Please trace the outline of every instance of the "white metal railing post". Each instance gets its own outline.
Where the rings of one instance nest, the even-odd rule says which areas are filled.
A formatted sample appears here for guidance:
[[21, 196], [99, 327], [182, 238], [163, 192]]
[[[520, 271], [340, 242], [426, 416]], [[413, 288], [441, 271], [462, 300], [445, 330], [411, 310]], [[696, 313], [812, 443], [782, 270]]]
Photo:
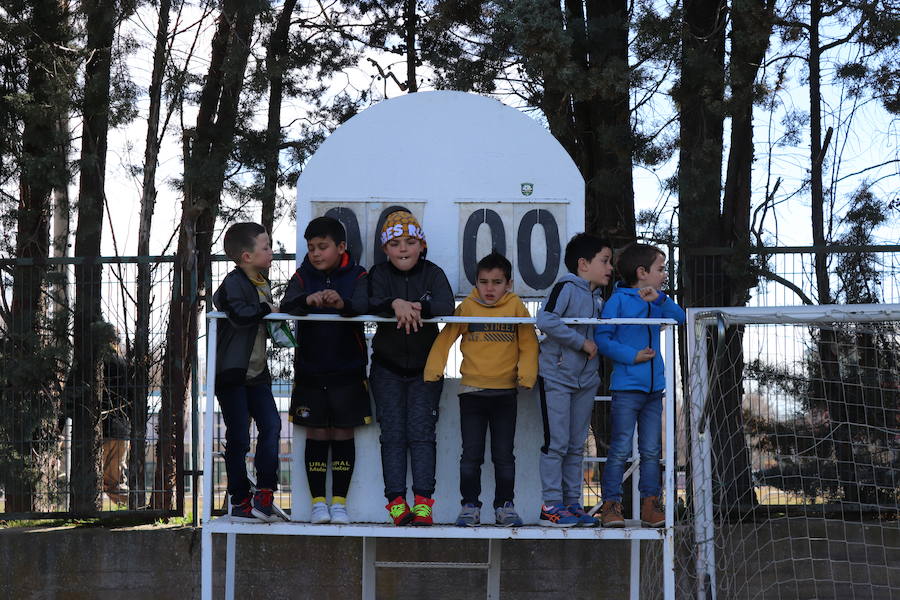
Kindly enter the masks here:
[[202, 520], [204, 524], [210, 519], [214, 502], [213, 492], [214, 488], [213, 453], [215, 398], [216, 349], [217, 339], [217, 318], [209, 317], [207, 324], [206, 386], [205, 391], [206, 398], [203, 430], [203, 458], [204, 462], [203, 473], [203, 505]]
[[711, 456], [708, 433], [703, 414], [706, 400], [709, 394], [709, 380], [707, 342], [708, 327], [696, 319], [698, 309], [687, 309], [687, 339], [689, 382], [688, 398], [690, 419], [690, 437], [692, 498], [689, 509], [693, 512], [696, 573], [697, 580], [696, 597], [700, 600], [715, 599], [717, 594], [715, 572], [715, 559], [713, 542]]
[[666, 326], [665, 331], [665, 350], [664, 357], [666, 386], [665, 421], [666, 432], [664, 476], [665, 504], [665, 533], [663, 553], [664, 581], [664, 597], [668, 600], [674, 600], [675, 596], [674, 532], [675, 531], [674, 510], [677, 499], [677, 489], [675, 479], [675, 449], [676, 445], [675, 428], [676, 397], [675, 390], [675, 362], [676, 358], [675, 343], [675, 326]]
[[[630, 468], [631, 474], [632, 506], [632, 519], [636, 519], [640, 527], [640, 493], [639, 489], [640, 479], [640, 461], [637, 430], [632, 435], [632, 443], [631, 464]], [[630, 543], [630, 569], [629, 596], [630, 600], [640, 600], [640, 569], [641, 565], [640, 552], [640, 540], [634, 538]]]
[[212, 534], [206, 527], [210, 520], [214, 501], [213, 492], [214, 479], [213, 466], [213, 438], [215, 403], [215, 385], [217, 330], [217, 319], [213, 317], [208, 317], [207, 325], [206, 382], [205, 394], [206, 398], [203, 428], [203, 448], [202, 521], [203, 530], [201, 534], [201, 595], [203, 600], [212, 600]]

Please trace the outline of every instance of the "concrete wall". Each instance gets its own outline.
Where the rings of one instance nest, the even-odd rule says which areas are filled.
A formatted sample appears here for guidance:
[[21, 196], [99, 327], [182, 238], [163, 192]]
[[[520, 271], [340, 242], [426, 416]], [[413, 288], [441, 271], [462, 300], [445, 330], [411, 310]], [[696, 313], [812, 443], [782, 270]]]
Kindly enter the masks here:
[[[200, 534], [189, 528], [133, 528], [125, 529], [83, 528], [75, 529], [0, 529], [0, 562], [6, 569], [0, 577], [0, 599], [147, 600], [199, 598]], [[237, 598], [341, 600], [360, 597], [361, 539], [265, 536], [238, 536]], [[529, 600], [627, 598], [628, 549], [624, 542], [543, 541], [504, 541], [501, 583], [502, 597]], [[378, 597], [388, 599], [467, 599], [483, 597], [486, 575], [480, 571], [378, 569]], [[464, 540], [378, 540], [378, 560], [483, 561], [487, 559], [487, 542]], [[215, 572], [224, 573], [224, 537], [216, 536]], [[219, 599], [225, 595], [221, 585], [216, 592]]]
[[[0, 529], [0, 599], [199, 599], [200, 533], [189, 528], [148, 527], [144, 528]], [[718, 555], [731, 561], [734, 571], [719, 574], [719, 598], [900, 600], [900, 529], [896, 521], [858, 523], [813, 519], [775, 519], [770, 521], [731, 526], [719, 540]], [[359, 597], [361, 540], [352, 538], [315, 538], [268, 536], [242, 536], [238, 537], [237, 598], [295, 598], [342, 599]], [[628, 544], [616, 541], [504, 541], [500, 592], [504, 598], [532, 600], [624, 599], [628, 597]], [[378, 569], [378, 597], [387, 599], [448, 600], [484, 597], [485, 573], [455, 570], [421, 571]], [[378, 540], [378, 560], [486, 561], [486, 542], [465, 540]], [[659, 545], [642, 544], [653, 555], [641, 586], [644, 598], [657, 598], [652, 577], [659, 577]], [[216, 536], [215, 570], [220, 577], [224, 570], [224, 538]], [[680, 598], [690, 598], [690, 575], [679, 575]], [[691, 544], [683, 539], [678, 551], [680, 564], [688, 564]]]

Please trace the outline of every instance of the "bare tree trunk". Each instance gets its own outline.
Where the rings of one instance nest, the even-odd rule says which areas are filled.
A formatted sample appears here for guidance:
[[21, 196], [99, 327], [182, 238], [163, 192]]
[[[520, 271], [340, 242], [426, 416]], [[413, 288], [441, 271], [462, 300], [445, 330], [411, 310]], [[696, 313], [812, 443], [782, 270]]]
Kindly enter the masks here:
[[[750, 232], [743, 227], [749, 218], [749, 187], [745, 196], [743, 186], [749, 186], [749, 167], [745, 161], [752, 161], [752, 145], [748, 155], [742, 145], [735, 149], [732, 176], [746, 172], [746, 180], [733, 179], [724, 214], [720, 214], [722, 176], [725, 69], [724, 65], [727, 6], [723, 0], [692, 0], [686, 3], [682, 36], [682, 72], [678, 100], [681, 106], [679, 174], [679, 216], [683, 271], [682, 282], [686, 306], [712, 306], [729, 305], [736, 297], [745, 295], [726, 273], [723, 256], [700, 256], [691, 250], [712, 246], [745, 244]], [[752, 483], [749, 453], [744, 435], [742, 404], [742, 329], [728, 328], [717, 355], [711, 352], [718, 375], [718, 400], [713, 405], [709, 421], [713, 450], [714, 474], [718, 481], [716, 502], [720, 510], [734, 510], [757, 503]], [[716, 239], [710, 239], [710, 230], [717, 232]]]
[[418, 19], [416, 9], [416, 0], [404, 0], [404, 20], [406, 52], [407, 82], [407, 93], [415, 93], [418, 89], [416, 75], [416, 68], [418, 59], [416, 45], [416, 37], [417, 23]]
[[[67, 167], [64, 172], [64, 180], [57, 183], [52, 192], [52, 254], [55, 259], [69, 256], [69, 238], [71, 234], [71, 223], [72, 209], [68, 189], [69, 172]], [[70, 302], [69, 293], [70, 278], [67, 265], [59, 265], [54, 268], [55, 274], [51, 291], [51, 298], [53, 309], [53, 322], [55, 343], [60, 349], [69, 345]], [[61, 159], [67, 166], [71, 135], [68, 115], [64, 115], [57, 120], [56, 129], [61, 145]]]
[[[831, 304], [835, 301], [831, 294], [828, 255], [823, 251], [827, 241], [825, 229], [825, 209], [826, 201], [823, 182], [823, 165], [830, 135], [830, 130], [823, 144], [822, 133], [820, 28], [822, 17], [822, 0], [810, 0], [809, 48], [810, 154], [811, 168], [810, 172], [811, 216], [813, 244], [816, 248], [814, 266], [818, 304]], [[831, 327], [819, 327], [817, 347], [821, 369], [823, 388], [831, 424], [840, 483], [843, 488], [845, 502], [859, 502], [860, 496], [854, 460], [851, 434], [846, 401], [840, 373], [838, 346], [836, 333]]]
[[155, 181], [160, 145], [159, 129], [162, 100], [162, 86], [168, 53], [166, 44], [169, 27], [171, 0], [160, 0], [158, 22], [149, 95], [150, 102], [145, 147], [142, 194], [138, 236], [137, 253], [140, 258], [137, 266], [136, 293], [137, 305], [134, 344], [127, 356], [131, 381], [129, 388], [131, 404], [131, 442], [129, 460], [129, 508], [133, 509], [144, 505], [146, 501], [144, 493], [145, 474], [146, 435], [148, 415], [148, 400], [152, 362], [150, 343], [150, 321], [152, 281], [151, 264], [145, 261], [150, 253], [150, 236], [157, 192]]
[[[213, 38], [210, 66], [202, 92], [195, 135], [185, 162], [185, 189], [177, 250], [165, 356], [163, 363], [163, 385], [159, 429], [153, 507], [168, 510], [172, 509], [172, 494], [183, 473], [183, 418], [190, 375], [195, 354], [200, 291], [204, 285], [209, 265], [213, 232], [237, 120], [238, 103], [249, 53], [253, 26], [260, 7], [256, 4], [233, 0], [226, 0]], [[178, 510], [183, 511], [183, 496], [178, 496]]]
[[21, 109], [23, 125], [19, 203], [16, 215], [16, 257], [26, 260], [14, 267], [12, 303], [10, 309], [9, 338], [4, 341], [4, 354], [9, 380], [5, 384], [4, 402], [14, 420], [12, 427], [12, 445], [16, 465], [5, 472], [6, 510], [12, 512], [29, 512], [37, 507], [36, 485], [41, 475], [41, 463], [48, 451], [56, 452], [55, 443], [45, 444], [40, 441], [54, 439], [60, 409], [59, 397], [52, 392], [48, 372], [58, 375], [62, 363], [54, 363], [47, 353], [43, 337], [48, 319], [47, 304], [44, 297], [49, 269], [51, 194], [54, 187], [64, 186], [67, 180], [63, 140], [55, 125], [66, 111], [66, 100], [53, 73], [58, 69], [64, 72], [70, 63], [61, 50], [70, 38], [68, 15], [57, 0], [34, 3], [27, 15], [31, 32], [25, 47], [28, 101]]
[[89, 514], [101, 508], [101, 442], [100, 419], [102, 373], [99, 348], [94, 329], [103, 319], [101, 306], [102, 286], [102, 266], [96, 259], [100, 256], [101, 246], [107, 139], [109, 121], [111, 52], [118, 12], [115, 0], [87, 0], [81, 4], [86, 15], [87, 49], [90, 57], [86, 66], [83, 111], [83, 127], [78, 208], [78, 221], [75, 238], [75, 256], [84, 259], [75, 266], [76, 299], [75, 304], [74, 364], [76, 388], [83, 392], [76, 398], [73, 417], [71, 494], [73, 511], [78, 514]]
[[589, 103], [592, 160], [589, 171], [584, 172], [587, 186], [586, 210], [586, 229], [608, 238], [617, 246], [634, 239], [636, 233], [633, 182], [633, 165], [632, 156], [634, 145], [630, 111], [628, 49], [628, 22], [629, 4], [624, 0], [588, 0], [586, 4], [588, 29], [588, 52], [591, 70], [595, 77], [604, 83], [594, 94]]
[[279, 162], [279, 148], [281, 141], [281, 107], [284, 83], [284, 58], [287, 52], [287, 43], [292, 14], [297, 0], [286, 0], [283, 6], [274, 31], [270, 37], [266, 60], [269, 79], [269, 91], [268, 118], [266, 136], [266, 153], [264, 159], [262, 210], [262, 225], [270, 235], [273, 229], [276, 206]]

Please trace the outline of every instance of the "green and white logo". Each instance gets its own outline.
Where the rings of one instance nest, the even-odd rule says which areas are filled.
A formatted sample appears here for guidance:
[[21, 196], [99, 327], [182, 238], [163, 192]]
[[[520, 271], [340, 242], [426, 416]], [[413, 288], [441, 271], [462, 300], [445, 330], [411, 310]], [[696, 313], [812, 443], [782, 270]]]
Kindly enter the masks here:
[[534, 186], [533, 183], [529, 183], [521, 183], [521, 191], [522, 195], [527, 197], [532, 195]]

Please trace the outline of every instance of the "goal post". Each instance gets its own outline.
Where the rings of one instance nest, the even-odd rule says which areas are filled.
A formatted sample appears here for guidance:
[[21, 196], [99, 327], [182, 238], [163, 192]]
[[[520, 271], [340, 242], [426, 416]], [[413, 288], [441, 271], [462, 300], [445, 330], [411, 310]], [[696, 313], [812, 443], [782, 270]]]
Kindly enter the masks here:
[[685, 418], [680, 419], [683, 466], [689, 482], [683, 518], [678, 521], [676, 548], [691, 548], [676, 555], [679, 592], [697, 598], [891, 597], [900, 582], [900, 527], [898, 523], [898, 490], [900, 473], [900, 304], [697, 308], [687, 310], [687, 402]]

